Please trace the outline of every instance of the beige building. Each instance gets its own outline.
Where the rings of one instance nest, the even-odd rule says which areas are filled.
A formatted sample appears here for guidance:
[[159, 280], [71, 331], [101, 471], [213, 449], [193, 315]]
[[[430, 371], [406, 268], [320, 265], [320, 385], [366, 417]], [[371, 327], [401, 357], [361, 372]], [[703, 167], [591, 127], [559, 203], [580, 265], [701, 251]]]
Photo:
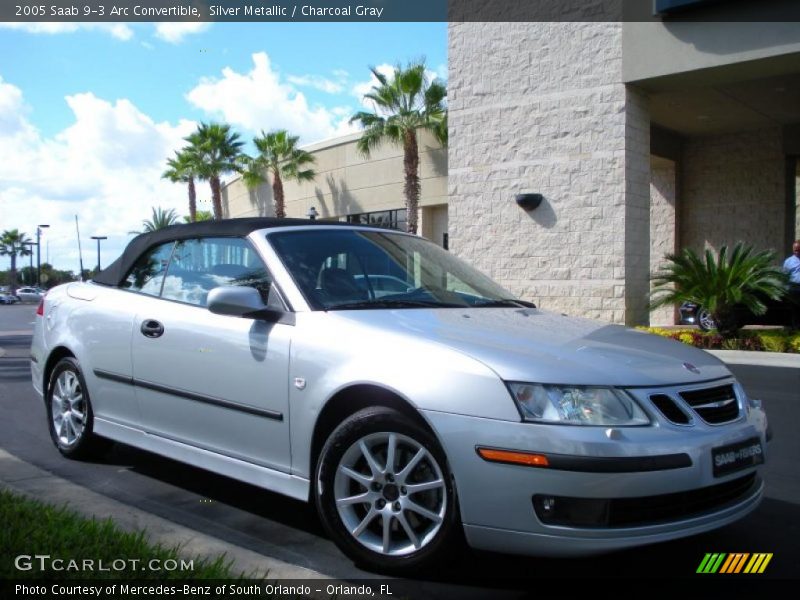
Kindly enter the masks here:
[[[365, 223], [404, 229], [406, 218], [405, 211], [403, 153], [401, 146], [386, 143], [371, 153], [370, 158], [365, 158], [356, 148], [359, 133], [303, 147], [314, 155], [316, 162], [314, 166], [317, 176], [313, 182], [284, 182], [287, 217], [305, 217], [312, 206], [319, 214], [319, 218]], [[429, 133], [421, 131], [419, 137], [421, 191], [419, 216], [419, 233], [441, 245], [447, 246], [448, 219], [447, 214], [447, 153]], [[239, 178], [235, 178], [223, 187], [223, 207], [227, 217], [274, 216], [274, 201], [270, 182], [249, 190]]]

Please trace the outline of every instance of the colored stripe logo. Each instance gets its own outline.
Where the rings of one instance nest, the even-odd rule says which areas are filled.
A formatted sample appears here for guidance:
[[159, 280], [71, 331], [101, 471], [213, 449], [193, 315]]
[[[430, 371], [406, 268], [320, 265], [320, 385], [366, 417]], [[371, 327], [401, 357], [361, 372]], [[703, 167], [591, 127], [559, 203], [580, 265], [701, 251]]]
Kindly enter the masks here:
[[702, 574], [737, 574], [741, 573], [748, 574], [762, 574], [773, 557], [773, 553], [706, 553], [696, 572]]

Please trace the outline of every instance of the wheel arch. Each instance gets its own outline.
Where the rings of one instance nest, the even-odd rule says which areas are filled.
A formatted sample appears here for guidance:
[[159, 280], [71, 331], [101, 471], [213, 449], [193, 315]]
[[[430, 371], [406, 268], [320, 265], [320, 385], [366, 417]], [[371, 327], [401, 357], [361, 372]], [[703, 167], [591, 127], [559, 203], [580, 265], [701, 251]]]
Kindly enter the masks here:
[[42, 383], [43, 397], [46, 403], [50, 378], [53, 370], [60, 360], [66, 357], [78, 358], [68, 347], [61, 345], [53, 348], [48, 357], [43, 370], [42, 379]]
[[434, 436], [442, 447], [441, 441], [433, 428], [416, 407], [407, 399], [395, 391], [375, 384], [361, 383], [348, 386], [336, 392], [325, 404], [315, 422], [312, 436], [309, 469], [312, 481], [312, 486], [319, 457], [326, 440], [336, 427], [351, 415], [365, 408], [380, 406], [396, 410], [422, 427]]

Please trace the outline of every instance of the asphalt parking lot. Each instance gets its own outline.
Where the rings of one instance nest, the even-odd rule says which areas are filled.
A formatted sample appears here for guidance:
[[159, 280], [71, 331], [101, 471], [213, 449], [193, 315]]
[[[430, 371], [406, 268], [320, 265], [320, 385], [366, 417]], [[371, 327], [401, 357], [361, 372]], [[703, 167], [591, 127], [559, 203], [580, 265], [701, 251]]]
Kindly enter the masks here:
[[[31, 390], [28, 353], [34, 305], [0, 306], [0, 447], [17, 457], [89, 489], [183, 525], [249, 549], [338, 578], [349, 579], [376, 577], [358, 569], [327, 539], [312, 508], [303, 503], [119, 444], [101, 462], [81, 463], [62, 459], [49, 440], [42, 403]], [[766, 367], [732, 366], [751, 396], [763, 399], [775, 434], [765, 472], [766, 498], [760, 507], [746, 518], [723, 529], [687, 539], [585, 559], [544, 559], [466, 552], [451, 567], [427, 578], [431, 583], [511, 590], [530, 588], [543, 578], [643, 578], [664, 579], [694, 577], [698, 565], [706, 552], [771, 552], [775, 555], [763, 578], [797, 578], [800, 571], [800, 472], [795, 465], [800, 452], [800, 371]]]

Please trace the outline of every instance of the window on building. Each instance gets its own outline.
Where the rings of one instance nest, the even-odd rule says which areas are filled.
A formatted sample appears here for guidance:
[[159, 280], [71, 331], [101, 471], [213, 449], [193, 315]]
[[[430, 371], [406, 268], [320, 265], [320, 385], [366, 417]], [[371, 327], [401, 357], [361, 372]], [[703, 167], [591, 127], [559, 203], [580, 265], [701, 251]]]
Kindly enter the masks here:
[[347, 215], [347, 223], [366, 225], [402, 231], [407, 231], [407, 213], [406, 209], [397, 209], [393, 210], [389, 210]]

